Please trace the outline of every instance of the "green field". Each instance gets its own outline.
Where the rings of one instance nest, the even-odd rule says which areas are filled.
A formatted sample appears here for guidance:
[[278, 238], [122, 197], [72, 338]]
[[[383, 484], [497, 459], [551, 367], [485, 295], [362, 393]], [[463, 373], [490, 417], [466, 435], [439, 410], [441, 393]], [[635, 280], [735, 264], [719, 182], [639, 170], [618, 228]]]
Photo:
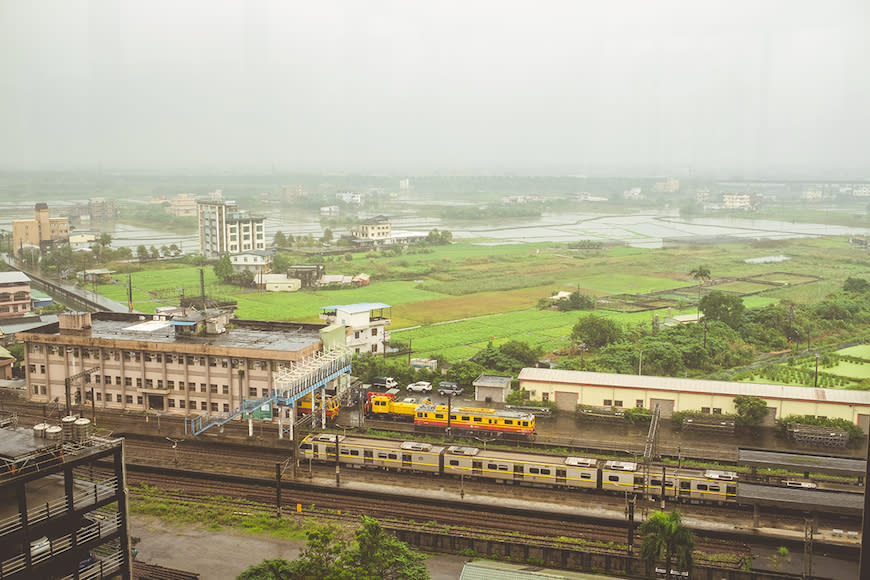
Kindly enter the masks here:
[[838, 350], [835, 354], [854, 357], [864, 359], [870, 361], [870, 345], [862, 344]]
[[[760, 275], [766, 279], [794, 283], [816, 274], [825, 279], [797, 286], [776, 287], [740, 282], [719, 286], [732, 291], [761, 292], [743, 299], [747, 308], [755, 308], [787, 299], [799, 302], [813, 302], [842, 287], [842, 282], [849, 276], [870, 277], [870, 269], [859, 252], [840, 237], [671, 247], [655, 250], [620, 247], [586, 250], [551, 243], [487, 245], [466, 242], [406, 252], [399, 255], [355, 254], [350, 262], [340, 257], [326, 261], [328, 273], [370, 273], [373, 282], [367, 287], [336, 290], [307, 290], [294, 293], [267, 293], [218, 283], [211, 266], [203, 268], [207, 295], [217, 298], [232, 298], [238, 302], [237, 316], [243, 319], [317, 321], [323, 306], [364, 302], [390, 303], [391, 330], [396, 340], [412, 339], [415, 352], [458, 358], [471, 356], [493, 339], [495, 343], [516, 338], [550, 351], [568, 346], [571, 329], [582, 313], [539, 310], [539, 302], [559, 291], [579, 290], [600, 297], [670, 291], [671, 307], [638, 313], [599, 311], [624, 325], [647, 324], [654, 318], [695, 312], [696, 293], [676, 294], [675, 290], [696, 284], [688, 272], [702, 263], [710, 269], [714, 279]], [[200, 295], [200, 268], [162, 263], [160, 269], [144, 269], [131, 273], [135, 309], [151, 313], [159, 306], [177, 305], [182, 291], [187, 297]], [[127, 274], [117, 274], [115, 284], [99, 284], [97, 292], [122, 303], [127, 301]], [[777, 253], [789, 256], [789, 261], [774, 264], [745, 264], [744, 259]]]

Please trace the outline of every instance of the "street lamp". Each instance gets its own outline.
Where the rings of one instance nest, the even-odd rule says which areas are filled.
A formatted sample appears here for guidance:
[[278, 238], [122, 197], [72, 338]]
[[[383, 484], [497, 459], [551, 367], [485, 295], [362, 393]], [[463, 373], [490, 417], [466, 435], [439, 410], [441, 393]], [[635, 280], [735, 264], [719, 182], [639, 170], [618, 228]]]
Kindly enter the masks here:
[[818, 388], [818, 374], [819, 356], [820, 356], [817, 352], [815, 355], [815, 365], [814, 384], [814, 388]]

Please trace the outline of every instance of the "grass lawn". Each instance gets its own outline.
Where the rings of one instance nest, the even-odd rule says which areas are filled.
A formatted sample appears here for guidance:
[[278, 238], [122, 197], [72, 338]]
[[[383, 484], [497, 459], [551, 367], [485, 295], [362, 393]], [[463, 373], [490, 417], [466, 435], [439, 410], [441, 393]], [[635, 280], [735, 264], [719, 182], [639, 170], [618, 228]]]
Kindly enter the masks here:
[[852, 379], [860, 380], [870, 378], [870, 364], [864, 364], [845, 361], [841, 361], [833, 367], [828, 367], [824, 368], [824, 372]]

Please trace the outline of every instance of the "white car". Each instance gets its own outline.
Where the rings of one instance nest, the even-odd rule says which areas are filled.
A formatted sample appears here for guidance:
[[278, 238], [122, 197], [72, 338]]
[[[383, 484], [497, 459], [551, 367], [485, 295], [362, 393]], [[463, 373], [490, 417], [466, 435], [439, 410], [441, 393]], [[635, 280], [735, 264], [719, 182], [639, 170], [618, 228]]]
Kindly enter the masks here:
[[418, 381], [407, 386], [407, 390], [410, 392], [431, 392], [432, 386], [430, 382], [422, 381]]

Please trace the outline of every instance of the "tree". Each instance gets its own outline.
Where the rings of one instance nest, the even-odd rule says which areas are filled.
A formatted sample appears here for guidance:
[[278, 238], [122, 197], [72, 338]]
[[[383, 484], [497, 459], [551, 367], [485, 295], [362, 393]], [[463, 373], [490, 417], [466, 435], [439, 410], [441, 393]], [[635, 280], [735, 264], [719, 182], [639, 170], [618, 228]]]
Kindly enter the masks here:
[[278, 231], [275, 235], [273, 241], [273, 246], [279, 248], [287, 246], [287, 239], [285, 235], [282, 231]]
[[228, 254], [224, 254], [217, 263], [213, 267], [215, 275], [222, 281], [227, 281], [233, 276], [233, 267]]
[[768, 411], [767, 402], [763, 399], [753, 396], [743, 396], [741, 395], [734, 398], [737, 415], [735, 422], [739, 425], [754, 427], [760, 425], [768, 415]]
[[691, 530], [682, 524], [680, 512], [676, 509], [671, 512], [655, 511], [651, 513], [649, 517], [639, 528], [639, 532], [643, 537], [640, 553], [646, 564], [648, 572], [653, 572], [657, 563], [664, 562], [665, 568], [668, 572], [672, 569], [674, 558], [680, 570], [690, 572], [693, 564], [694, 535]]
[[709, 294], [703, 297], [699, 303], [699, 309], [704, 315], [704, 320], [717, 321], [721, 321], [733, 329], [738, 330], [743, 323], [745, 309], [742, 298], [738, 296], [730, 294], [726, 294], [718, 290], [714, 290]]
[[690, 275], [698, 282], [698, 315], [700, 319], [701, 288], [704, 282], [711, 280], [711, 271], [706, 265], [701, 265], [690, 271]]
[[407, 544], [386, 533], [377, 520], [362, 515], [362, 527], [355, 532], [353, 543], [339, 536], [337, 528], [325, 527], [308, 532], [307, 544], [297, 559], [291, 562], [280, 559], [265, 560], [258, 565], [250, 567], [236, 578], [240, 580], [344, 580], [351, 579], [376, 580], [380, 579], [393, 580], [405, 579], [414, 580], [426, 580], [431, 576], [423, 563], [425, 556], [410, 549]]
[[180, 252], [178, 245], [173, 243], [169, 247], [170, 254], [173, 256], [177, 256]]
[[169, 246], [165, 244], [161, 246], [160, 251], [161, 255], [164, 257], [169, 257], [171, 254]]
[[472, 361], [462, 361], [451, 366], [444, 378], [449, 381], [455, 382], [465, 389], [471, 387], [474, 380], [484, 373], [486, 369], [482, 366]]
[[155, 259], [159, 259], [160, 257], [160, 252], [158, 248], [156, 246], [152, 245], [149, 250], [149, 251], [151, 258]]
[[140, 244], [137, 248], [136, 255], [139, 261], [142, 262], [146, 261], [148, 259], [149, 255], [148, 251], [145, 245]]
[[329, 228], [325, 228], [321, 239], [323, 243], [328, 243], [332, 241], [333, 237], [333, 233], [331, 229]]
[[272, 258], [271, 268], [273, 272], [283, 274], [287, 272], [291, 265], [291, 258], [287, 253], [281, 252], [276, 252]]
[[870, 283], [866, 279], [849, 277], [845, 281], [843, 285], [843, 290], [852, 293], [865, 293], [870, 291]]
[[98, 243], [101, 248], [106, 248], [110, 246], [112, 241], [112, 236], [107, 233], [101, 233], [98, 239]]
[[580, 317], [580, 318], [573, 328], [571, 337], [573, 342], [578, 343], [582, 342], [591, 347], [598, 348], [616, 342], [621, 338], [622, 330], [618, 324], [612, 320], [603, 316], [591, 314]]

